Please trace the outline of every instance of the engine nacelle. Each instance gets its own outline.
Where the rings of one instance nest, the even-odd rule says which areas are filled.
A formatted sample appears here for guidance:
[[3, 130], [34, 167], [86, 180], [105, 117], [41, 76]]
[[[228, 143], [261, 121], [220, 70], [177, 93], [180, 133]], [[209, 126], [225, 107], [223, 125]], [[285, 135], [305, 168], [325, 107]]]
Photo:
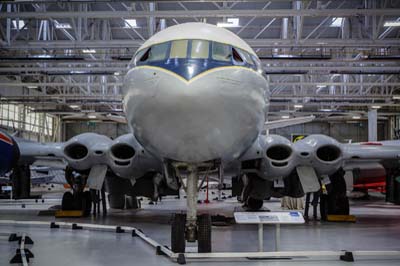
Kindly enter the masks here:
[[262, 162], [262, 172], [264, 172], [265, 176], [268, 176], [268, 179], [275, 179], [281, 177], [287, 176], [294, 168], [294, 156], [295, 156], [292, 145], [293, 145], [289, 140], [281, 136], [277, 135], [270, 135], [265, 137], [264, 150], [264, 154], [265, 158]]
[[341, 144], [334, 139], [330, 137], [323, 135], [319, 135], [311, 135], [299, 141], [294, 144], [294, 148], [298, 158], [300, 164], [311, 165], [313, 166], [317, 173], [321, 175], [326, 174], [331, 174], [337, 171], [341, 167], [342, 163], [343, 153], [342, 149]]
[[72, 168], [78, 170], [85, 170], [90, 169], [93, 165], [102, 164], [107, 164], [108, 161], [107, 154], [108, 151], [112, 142], [109, 138], [103, 135], [92, 133], [83, 133], [72, 138], [63, 145], [63, 150], [64, 156], [67, 161]]
[[16, 166], [18, 162], [20, 157], [20, 153], [18, 145], [16, 141], [10, 136], [4, 132], [0, 131], [0, 175], [4, 175], [4, 174], [9, 172], [13, 169], [12, 168]]
[[125, 178], [137, 178], [142, 177], [145, 173], [153, 170], [155, 171], [159, 171], [162, 169], [155, 169], [159, 166], [154, 164], [154, 159], [150, 160], [147, 153], [134, 137], [133, 134], [127, 134], [119, 137], [113, 141], [110, 147], [108, 157], [108, 164], [114, 173], [119, 176]]

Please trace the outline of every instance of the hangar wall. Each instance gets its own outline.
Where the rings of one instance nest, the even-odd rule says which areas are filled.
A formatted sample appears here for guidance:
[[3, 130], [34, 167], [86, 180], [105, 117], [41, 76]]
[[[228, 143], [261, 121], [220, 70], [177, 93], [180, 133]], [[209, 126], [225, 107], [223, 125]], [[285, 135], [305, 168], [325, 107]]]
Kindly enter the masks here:
[[63, 129], [62, 140], [65, 141], [79, 134], [87, 132], [94, 132], [100, 134], [106, 135], [113, 139], [119, 136], [124, 134], [129, 133], [127, 125], [113, 122], [103, 122], [99, 123], [93, 122], [68, 122], [63, 124]]
[[[269, 134], [278, 134], [283, 136], [291, 140], [291, 134], [324, 134], [332, 137], [336, 139], [341, 142], [348, 142], [350, 139], [353, 142], [362, 142], [368, 140], [368, 121], [361, 121], [357, 123], [331, 122], [324, 122], [313, 122], [300, 125], [297, 125], [279, 129], [271, 130]], [[388, 138], [388, 131], [387, 127], [386, 122], [378, 122], [378, 140], [383, 140]]]
[[[341, 142], [347, 142], [351, 139], [353, 142], [368, 141], [368, 126], [367, 121], [361, 121], [358, 123], [329, 122], [320, 122], [314, 122], [301, 125], [297, 125], [270, 131], [271, 134], [278, 134], [290, 139], [292, 134], [325, 134], [334, 138]], [[129, 133], [127, 125], [110, 122], [95, 123], [91, 122], [68, 122], [63, 125], [63, 140], [67, 140], [76, 135], [86, 132], [94, 132], [106, 135], [112, 138], [115, 138], [124, 134]], [[378, 122], [378, 140], [383, 140], [388, 138], [387, 122]]]

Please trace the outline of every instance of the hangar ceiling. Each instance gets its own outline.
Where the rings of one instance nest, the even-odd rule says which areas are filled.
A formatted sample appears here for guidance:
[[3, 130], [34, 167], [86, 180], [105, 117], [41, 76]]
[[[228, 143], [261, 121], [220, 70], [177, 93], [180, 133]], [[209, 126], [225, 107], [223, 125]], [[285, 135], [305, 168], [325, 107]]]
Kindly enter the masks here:
[[46, 112], [68, 116], [85, 113], [101, 113], [105, 117], [122, 112], [121, 86], [123, 77], [132, 56], [140, 45], [156, 32], [166, 27], [186, 22], [222, 23], [250, 44], [262, 60], [271, 92], [271, 112], [277, 114], [287, 113], [294, 116], [312, 113], [324, 116], [351, 112], [363, 118], [368, 109], [379, 108], [380, 115], [392, 115], [400, 112], [400, 0], [289, 1], [285, 0], [261, 1], [112, 1], [76, 1], [22, 0], [18, 1], [1, 1], [0, 6], [0, 94], [1, 102], [24, 103], [34, 107], [37, 112]]

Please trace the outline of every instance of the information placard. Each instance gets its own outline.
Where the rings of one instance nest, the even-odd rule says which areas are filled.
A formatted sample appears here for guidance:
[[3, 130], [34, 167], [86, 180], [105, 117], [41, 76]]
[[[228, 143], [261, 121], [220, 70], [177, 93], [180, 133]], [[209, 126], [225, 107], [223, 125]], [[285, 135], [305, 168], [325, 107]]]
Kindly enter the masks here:
[[304, 217], [301, 212], [295, 211], [288, 212], [234, 212], [235, 221], [240, 224], [300, 224], [305, 223]]

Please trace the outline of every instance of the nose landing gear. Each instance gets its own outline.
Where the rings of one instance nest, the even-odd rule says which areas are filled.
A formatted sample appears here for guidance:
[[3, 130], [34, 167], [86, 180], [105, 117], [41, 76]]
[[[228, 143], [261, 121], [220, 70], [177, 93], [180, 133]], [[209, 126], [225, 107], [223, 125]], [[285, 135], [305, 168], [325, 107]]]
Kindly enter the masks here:
[[[187, 210], [186, 214], [178, 213], [173, 215], [171, 230], [171, 250], [176, 253], [184, 253], [185, 251], [186, 242], [198, 242], [198, 253], [204, 253], [211, 252], [211, 216], [208, 214], [197, 215], [197, 201], [199, 188], [198, 183], [199, 178], [198, 171], [198, 165], [188, 165], [187, 168], [188, 173], [186, 187], [181, 180], [181, 182], [187, 196]], [[180, 179], [181, 179], [178, 173], [177, 174]]]
[[86, 184], [87, 178], [80, 174], [73, 173], [73, 171], [71, 168], [67, 168], [65, 172], [65, 176], [68, 183], [72, 189], [73, 193], [68, 191], [64, 193], [62, 200], [62, 210], [78, 210], [82, 211], [84, 216], [88, 216], [90, 214], [92, 207], [92, 199], [91, 195], [89, 191], [84, 191]]

